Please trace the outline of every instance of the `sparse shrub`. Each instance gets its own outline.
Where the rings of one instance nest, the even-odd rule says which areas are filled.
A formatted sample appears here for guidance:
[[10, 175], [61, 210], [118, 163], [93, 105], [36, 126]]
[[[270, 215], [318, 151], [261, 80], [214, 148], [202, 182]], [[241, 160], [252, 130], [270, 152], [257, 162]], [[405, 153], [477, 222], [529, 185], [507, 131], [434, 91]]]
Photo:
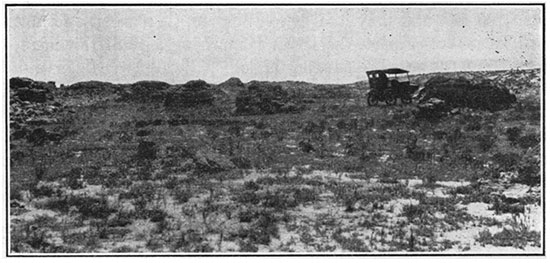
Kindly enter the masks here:
[[345, 184], [340, 184], [335, 186], [330, 189], [334, 194], [336, 198], [340, 202], [346, 207], [345, 211], [348, 212], [352, 212], [355, 210], [354, 206], [358, 201], [362, 199], [362, 197], [357, 190], [358, 186], [357, 185]]
[[259, 195], [258, 197], [255, 192], [256, 191], [246, 190], [238, 193], [234, 196], [234, 200], [237, 202], [245, 204], [251, 204], [255, 205], [259, 203], [260, 201]]
[[136, 136], [141, 137], [147, 136], [151, 134], [151, 131], [149, 130], [139, 130], [138, 132], [137, 130]]
[[451, 190], [451, 193], [456, 194], [460, 194], [465, 195], [474, 193], [475, 190], [473, 186], [469, 185], [464, 185], [466, 186], [459, 186]]
[[411, 221], [416, 218], [421, 218], [425, 212], [425, 208], [419, 205], [408, 204], [404, 206], [403, 207], [402, 214], [406, 216], [407, 217], [409, 221]]
[[31, 193], [36, 197], [56, 197], [60, 196], [63, 192], [62, 188], [60, 184], [56, 182], [47, 182], [41, 181], [37, 183], [35, 187], [31, 188]]
[[515, 153], [497, 153], [492, 157], [493, 161], [497, 164], [501, 171], [510, 171], [515, 169], [520, 162], [521, 161], [521, 157], [519, 154]]
[[132, 199], [136, 199], [140, 197], [142, 197], [147, 200], [152, 200], [154, 197], [156, 192], [156, 188], [154, 184], [153, 183], [149, 181], [144, 181], [146, 182], [141, 182], [135, 183], [131, 186], [128, 192], [120, 194], [120, 198]]
[[[260, 189], [261, 189], [261, 187], [258, 183], [260, 182], [258, 182], [259, 178], [256, 182], [252, 181], [246, 181], [244, 184], [244, 188], [245, 190], [256, 191]], [[260, 179], [262, 179], [261, 177]]]
[[178, 202], [183, 204], [184, 203], [188, 202], [189, 199], [193, 197], [193, 193], [189, 188], [185, 187], [179, 187], [174, 190], [174, 197]]
[[124, 227], [128, 225], [132, 224], [133, 220], [134, 214], [122, 212], [120, 211], [116, 213], [116, 216], [108, 219], [107, 224], [108, 227]]
[[110, 252], [113, 253], [128, 253], [137, 252], [137, 248], [128, 246], [129, 245], [122, 245], [124, 246], [117, 247], [111, 250]]
[[110, 207], [107, 202], [107, 198], [104, 196], [99, 197], [85, 196], [67, 196], [60, 198], [60, 197], [53, 199], [48, 200], [43, 206], [48, 209], [55, 210], [63, 212], [68, 212], [69, 208], [73, 206], [77, 208], [78, 212], [84, 217], [86, 218], [90, 217], [102, 219], [106, 219], [112, 213], [116, 212], [116, 210]]
[[78, 167], [79, 168], [75, 168], [71, 169], [71, 171], [64, 175], [65, 181], [67, 186], [72, 189], [82, 189], [84, 186], [83, 173], [82, 169]]
[[45, 252], [50, 249], [53, 245], [51, 241], [52, 233], [50, 229], [56, 221], [55, 218], [47, 216], [41, 216], [32, 221], [26, 222], [18, 226], [11, 225], [11, 251], [18, 253]]
[[254, 242], [249, 239], [243, 239], [245, 240], [240, 240], [238, 241], [239, 247], [239, 251], [242, 252], [256, 252], [258, 251], [258, 247], [254, 244]]
[[79, 212], [85, 217], [106, 218], [112, 213], [116, 211], [108, 205], [106, 197], [100, 197], [96, 198], [90, 197], [77, 197], [69, 203], [69, 207], [73, 205], [77, 207]]
[[371, 250], [365, 245], [364, 241], [355, 236], [347, 237], [343, 235], [342, 236], [342, 232], [341, 228], [339, 228], [332, 234], [332, 238], [341, 245], [343, 250], [344, 249], [353, 252], [368, 252]]
[[157, 251], [161, 250], [164, 246], [164, 242], [162, 240], [155, 237], [151, 237], [147, 240], [146, 245], [146, 246], [149, 250], [153, 251]]
[[541, 247], [541, 233], [534, 231], [530, 231], [524, 227], [520, 227], [514, 226], [511, 228], [505, 228], [501, 231], [493, 234], [486, 229], [478, 234], [478, 238], [477, 236], [475, 240], [483, 245], [508, 246], [523, 249], [528, 245], [539, 247]]
[[517, 141], [520, 137], [522, 131], [521, 127], [509, 127], [511, 128], [507, 128], [505, 132], [506, 135], [508, 140], [514, 145], [518, 142]]
[[540, 170], [541, 172], [540, 162], [538, 159], [531, 157], [525, 157], [519, 165], [518, 170], [518, 177], [512, 181], [522, 183], [533, 186], [541, 184], [541, 175]]
[[526, 149], [533, 147], [534, 147], [540, 143], [540, 141], [537, 135], [535, 134], [527, 134], [529, 135], [518, 137], [517, 143], [521, 148]]
[[254, 209], [245, 209], [247, 210], [243, 210], [238, 213], [237, 216], [239, 220], [239, 222], [249, 223], [253, 221], [252, 220], [258, 217], [259, 213], [260, 212]]
[[168, 215], [164, 210], [157, 208], [156, 208], [146, 211], [145, 216], [146, 214], [146, 218], [149, 218], [151, 222], [157, 223], [165, 220], [165, 219]]
[[147, 141], [140, 141], [138, 147], [137, 156], [135, 156], [139, 159], [144, 160], [148, 160], [155, 159], [157, 155], [157, 148], [155, 142]]
[[238, 156], [230, 159], [231, 161], [237, 168], [242, 169], [250, 169], [252, 168], [252, 164], [251, 160], [243, 156]]
[[495, 143], [496, 139], [495, 136], [488, 134], [484, 134], [476, 137], [477, 142], [479, 147], [482, 152], [486, 152], [492, 148]]
[[185, 230], [180, 233], [179, 237], [173, 246], [174, 250], [188, 252], [210, 252], [214, 251], [214, 250], [199, 233], [192, 229]]

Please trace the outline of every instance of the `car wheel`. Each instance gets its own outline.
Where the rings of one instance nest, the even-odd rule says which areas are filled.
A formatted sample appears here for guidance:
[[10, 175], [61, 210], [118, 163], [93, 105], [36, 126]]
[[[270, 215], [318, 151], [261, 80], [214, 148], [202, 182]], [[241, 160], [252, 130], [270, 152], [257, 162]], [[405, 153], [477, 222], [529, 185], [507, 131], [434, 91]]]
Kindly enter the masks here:
[[396, 98], [393, 96], [389, 96], [389, 97], [385, 99], [386, 104], [389, 105], [395, 105], [396, 103]]
[[367, 102], [369, 106], [374, 106], [378, 104], [378, 100], [377, 99], [374, 95], [370, 94], [368, 94], [367, 97]]

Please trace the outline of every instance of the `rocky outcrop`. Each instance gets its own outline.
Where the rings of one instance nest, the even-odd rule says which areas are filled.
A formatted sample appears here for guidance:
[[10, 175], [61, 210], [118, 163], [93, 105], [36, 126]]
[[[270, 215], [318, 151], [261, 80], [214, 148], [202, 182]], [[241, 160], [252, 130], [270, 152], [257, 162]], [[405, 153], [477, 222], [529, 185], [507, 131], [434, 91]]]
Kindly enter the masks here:
[[33, 103], [43, 103], [49, 100], [53, 99], [52, 91], [56, 89], [55, 82], [47, 82], [35, 81], [31, 79], [27, 78], [21, 78], [18, 77], [10, 79], [10, 90], [12, 98], [18, 99], [22, 101], [27, 101]]
[[41, 145], [49, 141], [59, 141], [63, 136], [62, 134], [51, 132], [40, 126], [45, 126], [55, 124], [59, 121], [55, 114], [65, 109], [62, 104], [54, 100], [54, 93], [56, 88], [54, 82], [47, 82], [35, 81], [29, 78], [17, 78], [10, 79], [10, 139], [13, 140], [27, 139], [28, 142], [34, 145]]
[[495, 111], [506, 109], [516, 102], [516, 97], [504, 88], [500, 88], [492, 83], [490, 80], [483, 79], [469, 80], [462, 77], [456, 78], [452, 78], [441, 76], [437, 76], [432, 78], [425, 83], [425, 87], [420, 93], [420, 105], [434, 98], [444, 101], [446, 106], [452, 108], [458, 108], [465, 107], [484, 110]]
[[242, 92], [246, 90], [245, 84], [238, 78], [234, 77], [231, 78], [222, 83], [218, 84], [218, 88], [230, 95], [236, 96], [239, 92]]
[[209, 84], [202, 80], [193, 80], [181, 85], [176, 85], [167, 91], [167, 95], [164, 100], [164, 105], [167, 107], [193, 107], [201, 105], [212, 105], [214, 101], [214, 91]]
[[136, 102], [142, 103], [155, 102], [162, 102], [166, 96], [166, 91], [172, 86], [166, 82], [156, 81], [139, 81], [130, 85], [122, 85], [120, 89], [120, 97], [119, 101]]

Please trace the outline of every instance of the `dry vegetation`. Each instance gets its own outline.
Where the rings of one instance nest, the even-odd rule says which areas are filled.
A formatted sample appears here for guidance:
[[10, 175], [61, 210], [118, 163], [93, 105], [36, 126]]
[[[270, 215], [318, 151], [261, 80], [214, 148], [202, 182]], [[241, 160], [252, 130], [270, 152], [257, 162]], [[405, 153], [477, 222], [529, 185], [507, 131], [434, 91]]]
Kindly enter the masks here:
[[367, 107], [362, 84], [327, 86], [288, 82], [280, 84], [291, 99], [301, 105], [298, 112], [243, 116], [231, 113], [234, 107], [217, 96], [213, 104], [188, 107], [169, 107], [158, 101], [124, 99], [124, 93], [116, 93], [118, 87], [96, 82], [97, 87], [66, 88], [51, 91], [55, 99], [47, 102], [26, 103], [12, 98], [10, 105], [10, 249], [12, 253], [157, 252], [429, 252], [541, 253], [541, 142], [540, 69], [513, 73], [529, 76], [524, 82], [501, 82], [511, 86], [517, 85], [518, 101], [511, 108], [494, 112], [463, 108], [435, 119], [418, 118], [416, 105]]

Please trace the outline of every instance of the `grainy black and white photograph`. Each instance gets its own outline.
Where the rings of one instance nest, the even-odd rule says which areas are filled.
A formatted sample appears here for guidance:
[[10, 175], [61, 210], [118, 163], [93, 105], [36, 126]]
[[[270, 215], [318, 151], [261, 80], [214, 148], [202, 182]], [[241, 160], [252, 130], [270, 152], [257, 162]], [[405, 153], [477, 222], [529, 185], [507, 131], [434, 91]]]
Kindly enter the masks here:
[[367, 255], [544, 255], [544, 205], [543, 156], [544, 4], [420, 5], [359, 4], [349, 5], [203, 5], [57, 5], [5, 4], [6, 86], [6, 248], [8, 257], [82, 255]]

